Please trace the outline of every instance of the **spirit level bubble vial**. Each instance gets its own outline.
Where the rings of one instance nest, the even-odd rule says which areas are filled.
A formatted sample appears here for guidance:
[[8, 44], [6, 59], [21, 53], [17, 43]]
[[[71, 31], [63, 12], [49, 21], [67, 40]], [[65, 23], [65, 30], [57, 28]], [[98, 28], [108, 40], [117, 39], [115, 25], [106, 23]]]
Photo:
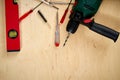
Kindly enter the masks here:
[[9, 52], [20, 51], [20, 38], [19, 23], [19, 12], [18, 7], [17, 0], [5, 0], [5, 8], [6, 22], [6, 37], [7, 51]]

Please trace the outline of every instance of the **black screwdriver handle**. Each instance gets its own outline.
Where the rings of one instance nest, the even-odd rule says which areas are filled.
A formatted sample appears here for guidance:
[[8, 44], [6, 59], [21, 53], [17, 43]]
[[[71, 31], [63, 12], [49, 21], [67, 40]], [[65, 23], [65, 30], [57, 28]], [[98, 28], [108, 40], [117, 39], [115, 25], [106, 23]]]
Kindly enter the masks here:
[[38, 12], [41, 17], [44, 21], [45, 22], [47, 23], [47, 20], [46, 19], [40, 10], [38, 10]]
[[94, 22], [90, 25], [92, 26], [89, 26], [89, 29], [98, 33], [102, 35], [111, 39], [115, 42], [116, 42], [117, 38], [118, 40], [119, 32], [116, 31], [105, 26]]

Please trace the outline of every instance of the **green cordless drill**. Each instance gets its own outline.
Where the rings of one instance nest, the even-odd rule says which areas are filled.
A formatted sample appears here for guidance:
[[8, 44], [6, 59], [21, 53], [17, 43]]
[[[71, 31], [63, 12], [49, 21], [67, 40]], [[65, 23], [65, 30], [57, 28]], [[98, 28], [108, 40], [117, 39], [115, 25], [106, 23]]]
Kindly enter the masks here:
[[70, 19], [67, 25], [66, 31], [68, 32], [68, 36], [66, 38], [65, 42], [63, 46], [65, 46], [65, 44], [67, 41], [71, 33], [73, 34], [77, 31], [79, 24], [82, 24], [86, 26], [91, 30], [100, 34], [111, 39], [112, 39], [115, 43], [119, 35], [119, 32], [116, 31], [102, 25], [94, 22], [94, 19], [91, 20], [90, 18], [95, 15], [95, 14], [99, 8], [102, 1], [103, 0], [75, 0], [75, 4], [72, 9], [71, 16], [70, 14]]

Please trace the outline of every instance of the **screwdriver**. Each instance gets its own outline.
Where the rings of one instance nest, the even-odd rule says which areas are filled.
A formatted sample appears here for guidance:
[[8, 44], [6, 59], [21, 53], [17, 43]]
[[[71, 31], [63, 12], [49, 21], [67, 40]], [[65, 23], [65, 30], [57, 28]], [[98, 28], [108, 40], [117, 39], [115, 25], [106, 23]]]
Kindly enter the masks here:
[[73, 0], [70, 0], [70, 1], [67, 8], [66, 9], [61, 19], [60, 23], [62, 24], [64, 21], [69, 9], [70, 5], [72, 1]]
[[56, 18], [56, 25], [55, 38], [55, 46], [58, 47], [60, 43], [60, 29], [59, 18], [58, 11], [57, 9]]
[[[64, 5], [68, 5], [70, 3], [64, 2], [60, 1], [62, 2], [48, 2], [51, 4], [55, 4]], [[72, 6], [74, 3], [71, 3]]]
[[44, 16], [40, 10], [38, 10], [38, 12], [41, 17], [41, 18], [44, 20], [45, 24], [46, 22], [51, 29], [50, 25], [47, 20]]
[[41, 0], [42, 2], [58, 10], [60, 8], [58, 8], [52, 4], [51, 4], [45, 0]]
[[22, 15], [19, 19], [19, 23], [20, 22], [33, 12], [36, 8], [40, 6], [43, 2], [40, 2], [39, 4], [32, 9], [31, 9], [27, 12]]

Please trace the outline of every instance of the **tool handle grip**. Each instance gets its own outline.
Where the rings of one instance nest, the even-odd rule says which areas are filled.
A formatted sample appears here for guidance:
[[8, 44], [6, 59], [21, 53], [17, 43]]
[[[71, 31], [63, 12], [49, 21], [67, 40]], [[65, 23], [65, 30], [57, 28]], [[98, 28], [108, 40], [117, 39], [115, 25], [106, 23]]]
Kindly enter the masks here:
[[111, 39], [112, 39], [115, 43], [119, 35], [119, 32], [116, 31], [105, 26], [94, 22], [92, 25], [92, 26], [89, 27], [91, 30], [96, 32], [102, 35]]
[[47, 21], [43, 14], [42, 14], [40, 10], [38, 12], [41, 17], [44, 21], [45, 22], [47, 23]]
[[34, 11], [32, 9], [30, 10], [23, 15], [19, 18], [19, 22], [20, 22], [30, 14]]
[[60, 21], [61, 25], [63, 23], [68, 12], [68, 9], [66, 9]]

